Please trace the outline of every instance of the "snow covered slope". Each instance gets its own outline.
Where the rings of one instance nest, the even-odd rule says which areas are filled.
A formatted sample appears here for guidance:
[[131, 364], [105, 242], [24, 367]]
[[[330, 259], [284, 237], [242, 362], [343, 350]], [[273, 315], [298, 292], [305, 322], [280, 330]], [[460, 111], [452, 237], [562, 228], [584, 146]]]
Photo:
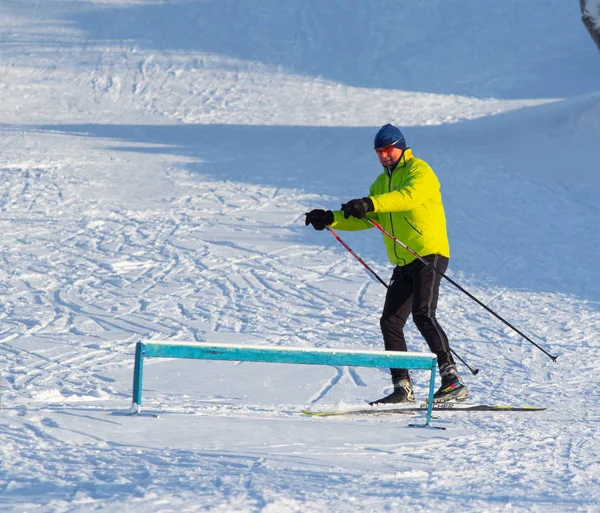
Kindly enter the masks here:
[[[598, 143], [600, 136], [600, 58], [581, 21], [577, 1], [500, 2], [430, 0], [402, 4], [378, 1], [292, 1], [25, 0], [0, 3], [0, 229], [0, 284], [4, 300], [0, 315], [0, 511], [265, 511], [596, 511], [600, 506], [597, 363], [600, 328], [600, 278], [594, 261], [599, 250]], [[430, 162], [442, 181], [452, 252], [450, 275], [559, 358], [556, 364], [446, 283], [438, 312], [457, 352], [482, 371], [475, 377], [463, 370], [474, 401], [544, 405], [549, 409], [538, 413], [439, 413], [435, 423], [446, 431], [409, 428], [407, 418], [304, 419], [300, 409], [363, 404], [390, 389], [387, 370], [150, 359], [144, 373], [144, 415], [129, 417], [134, 344], [139, 340], [178, 340], [316, 347], [382, 348], [378, 322], [384, 292], [330, 235], [304, 227], [304, 211], [317, 207], [337, 208], [343, 200], [363, 196], [379, 170], [370, 146], [376, 129], [387, 121], [401, 125], [415, 154]], [[372, 231], [340, 234], [383, 278], [390, 275], [379, 234]], [[426, 350], [415, 327], [406, 329], [412, 350]], [[414, 372], [417, 394], [425, 397], [428, 375]]]

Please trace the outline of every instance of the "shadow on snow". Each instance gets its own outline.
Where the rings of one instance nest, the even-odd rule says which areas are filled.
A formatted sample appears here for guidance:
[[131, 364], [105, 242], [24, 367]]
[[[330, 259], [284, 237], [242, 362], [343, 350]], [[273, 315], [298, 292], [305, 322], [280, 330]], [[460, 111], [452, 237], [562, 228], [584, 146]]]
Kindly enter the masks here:
[[[525, 155], [523, 148], [511, 152], [506, 148], [511, 124], [523, 124], [523, 112], [503, 115], [501, 120], [483, 119], [451, 126], [411, 127], [405, 131], [409, 144], [418, 156], [429, 162], [440, 178], [445, 203], [452, 254], [450, 271], [478, 275], [477, 281], [486, 280], [491, 284], [540, 292], [556, 292], [596, 301], [600, 298], [596, 281], [590, 278], [591, 270], [586, 260], [576, 256], [597, 254], [598, 238], [589, 237], [589, 230], [600, 223], [600, 211], [593, 202], [564, 186], [563, 166], [574, 158], [567, 149], [581, 139], [561, 139], [565, 156], [544, 157], [553, 138], [538, 140], [527, 147], [531, 154]], [[208, 180], [229, 181], [296, 190], [329, 198], [309, 200], [298, 214], [300, 219], [305, 209], [321, 207], [337, 209], [343, 200], [368, 195], [368, 188], [381, 169], [371, 148], [375, 128], [220, 125], [89, 125], [32, 126], [27, 129], [107, 139], [107, 146], [116, 151], [148, 152], [189, 157], [192, 162], [184, 166]], [[343, 235], [363, 257], [383, 263], [385, 258], [378, 234], [373, 231]], [[308, 230], [299, 219], [298, 236], [308, 241], [325, 240]], [[477, 140], [473, 136], [485, 129], [495, 136]], [[591, 154], [581, 154], [579, 164], [583, 169]], [[577, 174], [575, 170], [566, 178], [576, 186]], [[553, 106], [526, 110], [540, 112]], [[5, 130], [25, 128], [5, 126]]]

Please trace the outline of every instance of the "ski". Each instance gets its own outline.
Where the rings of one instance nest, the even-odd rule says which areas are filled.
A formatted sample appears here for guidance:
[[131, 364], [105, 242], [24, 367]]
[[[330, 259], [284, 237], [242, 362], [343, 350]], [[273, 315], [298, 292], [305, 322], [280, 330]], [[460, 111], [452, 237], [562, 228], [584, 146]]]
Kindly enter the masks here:
[[395, 414], [416, 415], [415, 410], [402, 409], [398, 408], [367, 408], [365, 409], [332, 410], [330, 411], [317, 411], [301, 410], [302, 414], [312, 417], [323, 417], [349, 415], [386, 415]]
[[[427, 410], [427, 404], [422, 404], [413, 406], [399, 406], [392, 408], [371, 407], [367, 408], [355, 409], [321, 411], [315, 410], [301, 410], [302, 414], [312, 417], [321, 417], [351, 415], [385, 415], [398, 414], [413, 415], [417, 412]], [[491, 412], [505, 412], [510, 411], [515, 412], [519, 411], [522, 412], [543, 411], [547, 407], [523, 406], [501, 405], [477, 404], [451, 403], [435, 403], [432, 408], [433, 411], [455, 411], [472, 412], [476, 411]]]

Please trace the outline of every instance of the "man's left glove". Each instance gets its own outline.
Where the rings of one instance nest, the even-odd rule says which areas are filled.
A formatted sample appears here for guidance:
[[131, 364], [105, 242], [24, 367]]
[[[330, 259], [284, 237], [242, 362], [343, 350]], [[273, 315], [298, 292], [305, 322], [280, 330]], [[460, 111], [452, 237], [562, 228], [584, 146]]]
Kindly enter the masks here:
[[306, 212], [305, 224], [307, 227], [310, 223], [314, 228], [316, 230], [324, 230], [326, 226], [332, 224], [334, 221], [334, 216], [332, 211], [328, 210], [327, 211], [320, 209], [314, 209], [307, 213]]
[[360, 219], [364, 218], [368, 212], [374, 211], [374, 206], [372, 201], [369, 196], [361, 199], [354, 199], [349, 201], [341, 206], [341, 208], [344, 214], [344, 218], [347, 219], [351, 216]]

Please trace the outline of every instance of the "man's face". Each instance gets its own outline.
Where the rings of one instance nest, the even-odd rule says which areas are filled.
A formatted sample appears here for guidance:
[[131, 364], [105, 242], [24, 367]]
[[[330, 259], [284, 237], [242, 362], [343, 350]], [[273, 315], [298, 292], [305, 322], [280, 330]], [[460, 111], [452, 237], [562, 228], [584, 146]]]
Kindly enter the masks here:
[[381, 164], [387, 167], [392, 165], [398, 161], [401, 158], [403, 151], [402, 149], [391, 146], [384, 147], [375, 149], [375, 151]]

